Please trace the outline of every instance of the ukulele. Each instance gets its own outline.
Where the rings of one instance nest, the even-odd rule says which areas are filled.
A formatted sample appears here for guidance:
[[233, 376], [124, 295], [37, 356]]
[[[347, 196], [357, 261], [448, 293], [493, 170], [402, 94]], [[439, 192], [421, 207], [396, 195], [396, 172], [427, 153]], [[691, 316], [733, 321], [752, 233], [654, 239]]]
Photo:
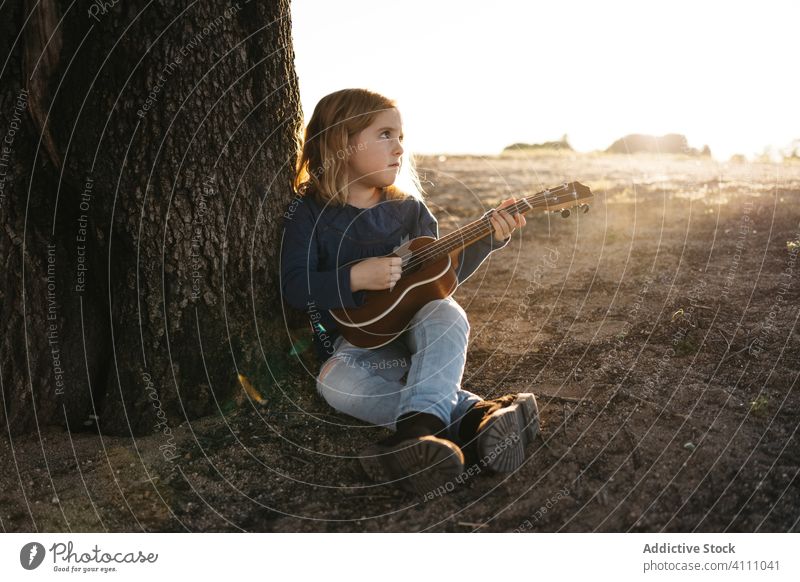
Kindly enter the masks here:
[[[355, 308], [339, 308], [330, 310], [331, 316], [337, 321], [341, 335], [353, 345], [363, 348], [378, 348], [391, 342], [404, 332], [419, 309], [432, 300], [447, 298], [454, 292], [458, 284], [455, 269], [461, 251], [466, 247], [491, 234], [494, 229], [489, 218], [495, 210], [491, 210], [480, 218], [439, 239], [425, 236], [415, 238], [398, 247], [388, 256], [402, 258], [402, 275], [392, 289], [365, 292], [363, 304]], [[569, 216], [571, 208], [578, 207], [585, 212], [589, 209], [587, 202], [594, 197], [589, 188], [578, 182], [571, 182], [521, 199], [502, 209], [512, 215], [531, 211], [542, 212], [560, 212], [563, 217]]]

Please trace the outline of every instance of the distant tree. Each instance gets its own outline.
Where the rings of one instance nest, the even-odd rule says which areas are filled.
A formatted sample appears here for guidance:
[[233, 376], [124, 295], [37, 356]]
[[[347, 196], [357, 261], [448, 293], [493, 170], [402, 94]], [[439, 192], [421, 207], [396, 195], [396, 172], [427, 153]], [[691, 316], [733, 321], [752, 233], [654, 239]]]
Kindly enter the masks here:
[[800, 139], [794, 139], [782, 152], [784, 159], [791, 160], [796, 160], [800, 159]]
[[606, 149], [606, 153], [649, 153], [672, 154], [681, 154], [693, 156], [711, 156], [710, 148], [705, 145], [702, 151], [689, 146], [686, 137], [681, 134], [668, 134], [661, 136], [657, 136], [642, 134], [629, 134], [617, 140]]
[[508, 151], [525, 150], [553, 150], [574, 151], [572, 147], [569, 143], [567, 134], [564, 134], [560, 141], [550, 141], [541, 143], [531, 144], [522, 142], [513, 144], [504, 148], [504, 152]]

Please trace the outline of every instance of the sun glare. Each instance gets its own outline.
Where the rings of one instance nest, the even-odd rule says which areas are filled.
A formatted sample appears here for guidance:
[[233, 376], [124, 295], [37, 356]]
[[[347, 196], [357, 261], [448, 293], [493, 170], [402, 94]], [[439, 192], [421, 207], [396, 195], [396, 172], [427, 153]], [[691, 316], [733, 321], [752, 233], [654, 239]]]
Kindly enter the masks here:
[[[492, 3], [414, 0], [392, 4], [350, 0], [342, 3], [293, 2], [293, 22], [296, 62], [304, 110], [308, 117], [318, 99], [328, 93], [349, 86], [367, 87], [397, 99], [402, 105], [407, 138], [423, 153], [460, 153], [495, 154], [514, 142], [534, 143], [558, 140], [566, 133], [573, 148], [583, 151], [603, 149], [625, 134], [684, 134], [693, 148], [709, 145], [715, 158], [726, 159], [734, 153], [761, 154], [767, 146], [784, 147], [800, 136], [795, 107], [800, 81], [791, 61], [796, 60], [795, 27], [800, 10], [789, 2], [698, 3], [694, 2], [584, 2], [524, 3], [500, 0]], [[347, 43], [331, 47], [331, 28], [347, 29]]]

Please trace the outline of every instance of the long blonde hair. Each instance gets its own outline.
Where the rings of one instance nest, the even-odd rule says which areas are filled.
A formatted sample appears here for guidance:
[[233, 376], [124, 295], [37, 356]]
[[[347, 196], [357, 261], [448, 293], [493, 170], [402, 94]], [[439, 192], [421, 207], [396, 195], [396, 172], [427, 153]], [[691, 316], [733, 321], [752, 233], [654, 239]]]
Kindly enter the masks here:
[[[347, 202], [348, 188], [346, 166], [350, 152], [349, 139], [370, 125], [381, 111], [397, 107], [396, 102], [382, 95], [365, 89], [354, 88], [341, 90], [323, 97], [316, 106], [306, 129], [298, 161], [294, 184], [296, 192], [301, 195], [315, 194], [328, 204], [343, 205]], [[406, 150], [398, 181], [404, 186], [398, 186], [396, 182], [385, 189], [387, 199], [398, 199], [410, 196], [421, 199], [424, 193], [417, 174], [412, 154]]]

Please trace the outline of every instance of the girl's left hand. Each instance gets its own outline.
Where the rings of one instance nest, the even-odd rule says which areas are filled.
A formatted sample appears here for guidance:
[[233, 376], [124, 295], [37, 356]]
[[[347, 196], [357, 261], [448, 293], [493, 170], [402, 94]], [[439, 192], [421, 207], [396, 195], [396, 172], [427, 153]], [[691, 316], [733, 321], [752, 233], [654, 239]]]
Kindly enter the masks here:
[[494, 228], [494, 236], [499, 240], [507, 240], [515, 229], [524, 227], [526, 223], [525, 216], [519, 213], [511, 215], [501, 209], [511, 205], [513, 205], [516, 201], [513, 197], [504, 201], [494, 210], [490, 216], [490, 220]]

